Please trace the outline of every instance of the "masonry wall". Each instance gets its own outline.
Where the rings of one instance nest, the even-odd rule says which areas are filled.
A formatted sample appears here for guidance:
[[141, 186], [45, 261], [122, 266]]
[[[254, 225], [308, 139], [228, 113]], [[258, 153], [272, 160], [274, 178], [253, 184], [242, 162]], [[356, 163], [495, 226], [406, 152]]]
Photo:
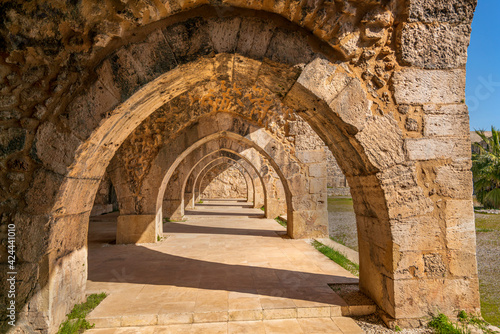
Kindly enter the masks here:
[[225, 163], [224, 163], [208, 171], [201, 183], [202, 192], [201, 197], [210, 199], [229, 198], [247, 198], [247, 186], [244, 177], [238, 169]]

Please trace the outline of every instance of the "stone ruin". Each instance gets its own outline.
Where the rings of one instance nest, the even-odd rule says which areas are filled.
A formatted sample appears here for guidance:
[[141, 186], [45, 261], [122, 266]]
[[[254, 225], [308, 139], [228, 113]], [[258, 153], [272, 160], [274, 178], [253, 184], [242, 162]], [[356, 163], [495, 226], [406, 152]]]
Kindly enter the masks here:
[[[16, 226], [16, 300], [18, 333], [54, 333], [73, 305], [83, 300], [87, 275], [87, 235], [89, 216], [106, 170], [114, 187], [119, 212], [117, 242], [151, 242], [162, 232], [162, 217], [179, 217], [199, 197], [199, 173], [213, 160], [219, 159], [245, 170], [254, 205], [265, 205], [266, 216], [273, 218], [286, 206], [290, 238], [320, 237], [326, 234], [327, 146], [347, 180], [353, 198], [359, 238], [360, 288], [399, 326], [416, 326], [431, 312], [438, 310], [452, 316], [457, 309], [479, 313], [479, 300], [474, 227], [468, 110], [465, 104], [465, 65], [475, 0], [339, 0], [314, 2], [245, 0], [80, 1], [37, 1], [8, 0], [1, 3], [2, 23], [0, 27], [1, 217], [2, 311], [7, 307], [8, 231]], [[8, 329], [6, 314], [2, 315], [3, 329]], [[311, 140], [311, 129], [320, 140]]]

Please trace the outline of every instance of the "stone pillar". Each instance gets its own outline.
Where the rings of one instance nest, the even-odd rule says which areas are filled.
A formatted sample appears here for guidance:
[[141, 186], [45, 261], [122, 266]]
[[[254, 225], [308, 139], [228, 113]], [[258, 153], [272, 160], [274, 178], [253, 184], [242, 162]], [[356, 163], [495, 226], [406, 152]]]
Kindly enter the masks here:
[[194, 188], [192, 192], [185, 192], [184, 196], [185, 200], [185, 209], [191, 210], [194, 209]]
[[288, 234], [293, 238], [304, 238], [323, 237], [328, 236], [327, 188], [327, 161], [324, 143], [306, 122], [300, 119], [290, 124], [288, 135], [294, 136], [295, 139], [296, 151], [295, 155], [300, 162], [304, 169], [302, 173], [292, 179], [289, 183], [294, 195], [292, 199], [293, 213], [289, 208], [287, 213], [288, 219], [292, 223], [288, 225]]
[[[183, 219], [182, 206], [182, 200], [179, 198], [164, 198], [163, 201], [162, 207], [163, 213], [163, 217], [172, 220], [181, 220]], [[175, 196], [178, 194], [172, 194], [168, 196]]]
[[117, 223], [117, 227], [116, 244], [127, 244], [150, 243], [156, 243], [157, 235], [155, 219], [155, 215], [119, 215]]
[[273, 219], [280, 215], [281, 213], [279, 209], [280, 205], [279, 204], [279, 200], [275, 198], [271, 198], [268, 196], [266, 205], [265, 206], [265, 217], [269, 219]]

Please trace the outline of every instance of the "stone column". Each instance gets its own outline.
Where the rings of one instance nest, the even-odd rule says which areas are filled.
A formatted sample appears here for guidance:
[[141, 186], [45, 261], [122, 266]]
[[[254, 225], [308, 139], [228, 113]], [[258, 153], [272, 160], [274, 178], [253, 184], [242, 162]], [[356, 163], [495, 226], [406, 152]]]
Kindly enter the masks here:
[[116, 244], [125, 244], [152, 243], [156, 242], [155, 215], [119, 215], [117, 223], [117, 227]]

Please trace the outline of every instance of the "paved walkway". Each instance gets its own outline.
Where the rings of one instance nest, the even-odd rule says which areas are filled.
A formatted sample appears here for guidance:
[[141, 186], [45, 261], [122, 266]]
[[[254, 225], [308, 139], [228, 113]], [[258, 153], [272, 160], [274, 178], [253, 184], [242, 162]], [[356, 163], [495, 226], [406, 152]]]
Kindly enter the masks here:
[[164, 241], [155, 244], [139, 245], [108, 245], [114, 239], [116, 214], [100, 216], [91, 220], [89, 238], [89, 274], [87, 284], [87, 293], [107, 292], [109, 296], [87, 317], [97, 326], [88, 333], [344, 333], [363, 333], [351, 318], [342, 318], [340, 308], [346, 303], [328, 287], [328, 283], [357, 283], [357, 278], [319, 253], [304, 240], [285, 239], [285, 229], [273, 220], [263, 218], [262, 211], [240, 201], [206, 201], [187, 213], [187, 221], [164, 224]]

